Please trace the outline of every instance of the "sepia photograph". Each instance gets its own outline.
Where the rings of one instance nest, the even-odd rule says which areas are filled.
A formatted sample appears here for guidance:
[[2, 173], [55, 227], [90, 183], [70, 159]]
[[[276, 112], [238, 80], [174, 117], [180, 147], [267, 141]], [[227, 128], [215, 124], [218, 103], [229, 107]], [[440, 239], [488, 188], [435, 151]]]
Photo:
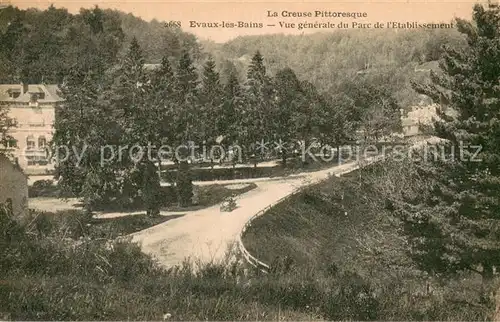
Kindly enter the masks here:
[[500, 25], [500, 2], [491, 0], [378, 0], [332, 1], [181, 0], [0, 0], [0, 321], [500, 321]]

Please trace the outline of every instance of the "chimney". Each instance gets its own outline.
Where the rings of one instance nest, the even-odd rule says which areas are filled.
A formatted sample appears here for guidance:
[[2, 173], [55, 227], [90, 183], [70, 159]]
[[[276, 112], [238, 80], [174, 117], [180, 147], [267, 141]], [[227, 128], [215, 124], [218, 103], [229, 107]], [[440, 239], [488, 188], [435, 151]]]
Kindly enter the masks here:
[[28, 92], [29, 85], [26, 83], [22, 83], [22, 93], [25, 94]]

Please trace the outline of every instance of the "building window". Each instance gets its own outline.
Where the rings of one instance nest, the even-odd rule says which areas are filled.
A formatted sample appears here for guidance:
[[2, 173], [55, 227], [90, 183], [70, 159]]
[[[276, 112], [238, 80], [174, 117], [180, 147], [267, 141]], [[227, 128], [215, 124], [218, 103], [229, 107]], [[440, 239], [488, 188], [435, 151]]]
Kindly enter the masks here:
[[46, 147], [46, 138], [44, 136], [40, 136], [38, 139], [38, 148], [43, 149]]
[[16, 120], [12, 118], [8, 118], [7, 121], [7, 126], [10, 127], [17, 127], [17, 123], [18, 124]]
[[9, 95], [10, 98], [14, 99], [19, 97], [21, 93], [21, 91], [19, 90], [12, 89], [8, 91]]
[[34, 137], [31, 135], [30, 134], [27, 138], [26, 145], [28, 150], [33, 149], [35, 149], [36, 145], [36, 143]]
[[6, 140], [6, 147], [9, 148], [16, 148], [17, 146], [17, 142], [14, 138], [8, 137]]

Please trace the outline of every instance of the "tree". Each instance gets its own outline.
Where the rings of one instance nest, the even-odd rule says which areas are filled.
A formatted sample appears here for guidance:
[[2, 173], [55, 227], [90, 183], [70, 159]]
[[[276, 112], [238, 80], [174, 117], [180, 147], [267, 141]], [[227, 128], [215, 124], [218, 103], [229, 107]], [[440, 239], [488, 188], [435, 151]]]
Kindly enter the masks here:
[[274, 109], [273, 104], [275, 104], [275, 93], [270, 79], [266, 74], [266, 69], [263, 63], [263, 58], [258, 50], [253, 57], [248, 69], [245, 87], [245, 112], [242, 117], [245, 126], [242, 130], [242, 134], [243, 142], [246, 146], [246, 154], [251, 153], [254, 159], [254, 165], [257, 166], [257, 155], [263, 156], [272, 140], [273, 139], [270, 124], [272, 121], [271, 111]]
[[112, 200], [130, 202], [139, 196], [142, 178], [136, 174], [145, 168], [146, 162], [140, 155], [137, 161], [128, 149], [117, 151], [123, 147], [130, 147], [136, 144], [144, 148], [150, 139], [149, 133], [155, 130], [150, 128], [148, 121], [146, 81], [143, 69], [143, 59], [137, 41], [132, 41], [128, 52], [115, 69], [104, 75], [101, 68], [85, 70], [86, 66], [79, 69], [74, 69], [62, 87], [62, 92], [65, 102], [57, 111], [53, 143], [54, 147], [68, 147], [67, 153], [59, 158], [56, 176], [60, 178], [59, 184], [64, 191], [83, 198], [88, 211], [98, 204], [109, 204]]
[[400, 106], [390, 92], [387, 87], [379, 85], [372, 85], [365, 81], [357, 84], [352, 84], [353, 88], [348, 92], [348, 96], [353, 100], [357, 108], [352, 116], [361, 120], [361, 127], [364, 132], [365, 141], [377, 141], [385, 136], [401, 131]]
[[277, 101], [271, 113], [271, 127], [272, 131], [275, 136], [275, 141], [278, 145], [279, 152], [281, 156], [283, 166], [286, 167], [287, 151], [297, 137], [297, 129], [300, 123], [305, 125], [307, 117], [302, 113], [301, 108], [305, 103], [305, 98], [302, 92], [301, 84], [293, 70], [289, 68], [281, 69], [276, 75], [274, 82], [276, 90]]
[[338, 94], [327, 100], [330, 104], [325, 102], [325, 107], [319, 112], [320, 118], [319, 127], [320, 125], [319, 137], [323, 144], [326, 144], [332, 148], [336, 147], [338, 156], [340, 159], [340, 150], [341, 146], [350, 143], [354, 140], [356, 130], [359, 126], [360, 120], [356, 119], [357, 115], [357, 108], [355, 105], [353, 100], [344, 94]]
[[[158, 148], [165, 144], [172, 144], [176, 141], [175, 122], [176, 113], [179, 112], [176, 103], [176, 89], [177, 87], [175, 75], [169, 60], [166, 56], [162, 60], [161, 67], [152, 73], [149, 92], [149, 103], [150, 109], [147, 114], [148, 118], [151, 123], [149, 132], [150, 140]], [[157, 156], [159, 161], [166, 156]], [[159, 166], [161, 169], [161, 162]]]
[[223, 136], [223, 141], [221, 142], [227, 152], [231, 146], [234, 148], [232, 152], [233, 154], [233, 164], [234, 166], [242, 150], [235, 150], [242, 148], [234, 144], [242, 142], [242, 137], [240, 129], [244, 126], [241, 122], [241, 116], [244, 112], [244, 99], [242, 90], [237, 77], [235, 73], [232, 71], [228, 77], [228, 80], [224, 87], [223, 99], [223, 103], [219, 112], [216, 125], [217, 133]]
[[14, 64], [15, 58], [18, 53], [18, 43], [28, 31], [24, 25], [20, 12], [16, 11], [12, 21], [9, 22], [5, 33], [0, 34], [0, 42], [2, 45], [0, 49], [0, 81], [7, 83], [18, 81], [16, 68], [16, 64]]
[[177, 112], [174, 121], [174, 126], [176, 129], [176, 140], [172, 143], [176, 144], [176, 160], [179, 166], [177, 174], [176, 185], [179, 203], [182, 206], [187, 206], [191, 204], [193, 193], [193, 187], [189, 164], [188, 162], [189, 150], [194, 142], [198, 137], [197, 127], [199, 123], [198, 117], [200, 113], [198, 98], [198, 77], [189, 53], [186, 50], [181, 57], [179, 63], [176, 76], [176, 96]]
[[105, 11], [96, 6], [91, 9], [81, 9], [80, 13], [68, 27], [68, 31], [64, 40], [64, 53], [68, 68], [72, 68], [74, 65], [87, 69], [91, 69], [102, 72], [117, 62], [118, 54], [124, 43], [125, 35], [121, 27], [121, 22], [115, 13]]
[[[114, 167], [102, 163], [101, 147], [112, 146], [120, 142], [121, 132], [117, 121], [111, 108], [101, 96], [102, 92], [102, 76], [90, 71], [73, 70], [61, 87], [62, 95], [65, 100], [64, 104], [56, 108], [55, 131], [52, 143], [53, 151], [58, 152], [56, 170], [56, 176], [59, 180], [58, 185], [64, 193], [83, 197], [86, 208], [89, 212], [95, 204], [101, 202], [108, 202], [112, 195], [118, 188], [116, 184], [117, 180]], [[66, 151], [57, 151], [63, 147], [67, 147]]]
[[[494, 267], [500, 266], [498, 251], [500, 245], [500, 169], [500, 88], [498, 84], [500, 73], [498, 62], [500, 58], [500, 11], [498, 5], [491, 5], [487, 8], [477, 4], [473, 10], [473, 22], [457, 19], [457, 28], [467, 39], [467, 49], [446, 47], [440, 65], [442, 73], [432, 73], [432, 84], [415, 84], [416, 90], [437, 100], [441, 98], [442, 106], [438, 111], [441, 118], [434, 123], [436, 136], [447, 141], [443, 146], [444, 156], [434, 155], [436, 162], [419, 164], [421, 172], [434, 179], [434, 183], [426, 195], [404, 201], [397, 210], [404, 222], [404, 230], [412, 245], [412, 254], [417, 264], [424, 269], [436, 273], [453, 273], [465, 270], [477, 271], [487, 283], [493, 276]], [[476, 155], [474, 146], [481, 147], [481, 151]], [[455, 110], [455, 115], [446, 112]]]
[[217, 137], [223, 133], [218, 132], [217, 125], [217, 120], [220, 116], [222, 110], [223, 92], [223, 88], [220, 82], [219, 73], [215, 70], [216, 68], [215, 62], [212, 57], [209, 57], [204, 66], [201, 82], [201, 88], [199, 92], [199, 96], [200, 112], [199, 117], [204, 121], [198, 123], [198, 129], [199, 137], [205, 146], [210, 152], [210, 159], [212, 163], [215, 156], [212, 153], [211, 147], [214, 145]]
[[0, 105], [0, 154], [9, 154], [9, 146], [15, 145], [15, 139], [11, 136], [9, 132], [14, 125], [14, 120], [9, 117], [9, 109], [4, 105]]
[[[123, 178], [123, 185], [122, 192], [133, 199], [140, 194], [150, 216], [158, 215], [161, 202], [159, 169], [155, 165], [156, 154], [152, 151], [144, 152], [160, 143], [163, 135], [169, 135], [165, 131], [165, 125], [159, 122], [166, 121], [164, 117], [170, 114], [171, 106], [165, 94], [172, 91], [172, 86], [161, 82], [172, 82], [172, 75], [168, 61], [164, 61], [161, 68], [154, 77], [153, 81], [145, 74], [143, 53], [136, 39], [134, 38], [127, 53], [118, 70], [118, 75], [112, 89], [114, 96], [114, 108], [122, 112], [120, 118], [123, 131], [123, 144], [127, 146], [136, 145], [143, 151], [134, 156], [132, 150], [128, 150], [127, 156], [123, 157], [119, 161]], [[155, 92], [163, 90], [162, 94]]]
[[[324, 143], [326, 138], [325, 135], [332, 132], [336, 127], [335, 121], [331, 117], [333, 106], [329, 106], [325, 95], [322, 95], [312, 83], [304, 80], [301, 85], [305, 98], [303, 103], [296, 118], [297, 135], [304, 146], [305, 150], [308, 150], [314, 139], [318, 139]], [[307, 164], [309, 161], [309, 156], [307, 152], [303, 157], [303, 164]]]

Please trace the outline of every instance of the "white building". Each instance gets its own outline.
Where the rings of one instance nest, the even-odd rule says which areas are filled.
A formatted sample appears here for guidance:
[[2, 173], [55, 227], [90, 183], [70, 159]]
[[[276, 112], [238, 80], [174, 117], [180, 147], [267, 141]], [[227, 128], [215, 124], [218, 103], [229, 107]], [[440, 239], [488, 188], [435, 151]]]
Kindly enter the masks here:
[[416, 136], [424, 134], [421, 130], [421, 126], [432, 126], [435, 119], [439, 118], [438, 117], [436, 110], [440, 105], [433, 103], [431, 99], [425, 95], [421, 95], [419, 104], [411, 107], [411, 109], [406, 116], [402, 116], [401, 122], [402, 120], [403, 133], [405, 137], [409, 137]]
[[8, 108], [10, 117], [14, 121], [9, 133], [15, 140], [8, 146], [17, 161], [27, 174], [41, 174], [49, 172], [53, 169], [53, 164], [51, 164], [47, 148], [52, 138], [54, 129], [55, 111], [56, 106], [63, 101], [59, 93], [57, 85], [53, 85], [39, 84], [35, 85], [21, 84], [0, 84], [0, 104]]

